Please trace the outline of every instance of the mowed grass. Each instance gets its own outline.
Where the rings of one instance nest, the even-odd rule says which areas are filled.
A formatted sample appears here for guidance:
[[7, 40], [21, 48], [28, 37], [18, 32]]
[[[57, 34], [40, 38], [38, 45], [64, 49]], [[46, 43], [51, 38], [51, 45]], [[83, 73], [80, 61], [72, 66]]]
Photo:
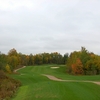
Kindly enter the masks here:
[[[95, 83], [79, 82], [61, 82], [49, 80], [48, 78], [42, 75], [43, 74], [53, 75], [61, 79], [72, 80], [87, 80], [96, 81], [100, 81], [100, 75], [96, 76], [78, 76], [68, 75], [66, 72], [66, 67], [63, 65], [42, 65], [40, 66], [28, 66], [25, 68], [18, 71], [21, 74], [16, 75], [12, 75], [12, 77], [21, 81], [22, 82], [22, 86], [19, 89], [15, 95], [11, 100], [100, 100], [100, 85], [94, 84]], [[56, 69], [52, 69], [49, 67], [54, 67], [52, 66], [56, 67], [56, 66], [61, 68]]]

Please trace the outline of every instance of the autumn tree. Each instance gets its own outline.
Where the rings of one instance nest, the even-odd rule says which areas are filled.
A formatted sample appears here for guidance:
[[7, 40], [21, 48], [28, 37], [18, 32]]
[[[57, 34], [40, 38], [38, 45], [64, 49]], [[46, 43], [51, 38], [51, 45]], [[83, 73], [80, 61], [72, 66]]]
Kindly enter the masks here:
[[83, 65], [80, 59], [76, 59], [76, 62], [73, 64], [72, 64], [71, 68], [72, 66], [72, 74], [78, 75], [82, 75], [84, 73], [83, 69]]
[[19, 65], [20, 63], [20, 59], [19, 55], [16, 50], [17, 49], [12, 48], [14, 49], [9, 50], [7, 57], [7, 63], [11, 66], [11, 70], [12, 70], [16, 69]]
[[76, 73], [80, 74], [83, 74], [83, 71], [85, 75], [88, 74], [100, 74], [100, 56], [98, 56], [91, 52], [89, 52], [83, 47], [82, 46], [81, 51], [75, 51], [70, 54], [68, 58], [67, 64], [68, 72], [71, 73], [78, 74]]
[[10, 50], [9, 49], [8, 55], [11, 56], [17, 56], [17, 52], [15, 48], [14, 48]]
[[50, 54], [48, 53], [44, 53], [42, 54], [43, 58], [43, 63], [46, 64], [50, 63]]
[[43, 64], [43, 56], [41, 54], [37, 54], [35, 55], [34, 56], [34, 63], [38, 65]]
[[87, 74], [99, 74], [100, 72], [100, 57], [94, 54], [89, 55], [91, 56], [91, 59], [86, 62], [86, 66], [85, 67], [87, 70]]
[[34, 57], [31, 53], [28, 57], [28, 65], [34, 65]]
[[[80, 61], [82, 63], [80, 58], [80, 52], [74, 51], [73, 53], [70, 54], [68, 58], [68, 61], [67, 61], [67, 68], [68, 68], [68, 71], [69, 73], [74, 73], [75, 75], [76, 71], [78, 68], [77, 68], [79, 63], [80, 64]], [[82, 65], [83, 66], [83, 64]], [[80, 66], [80, 65], [79, 66]], [[83, 67], [82, 67], [83, 68]], [[75, 72], [74, 72], [75, 71]]]
[[11, 69], [9, 65], [7, 63], [5, 70], [6, 68], [6, 72], [11, 73]]
[[17, 54], [19, 55], [19, 59], [18, 62], [19, 60], [19, 65], [22, 66], [27, 66], [29, 61], [29, 56], [21, 53]]

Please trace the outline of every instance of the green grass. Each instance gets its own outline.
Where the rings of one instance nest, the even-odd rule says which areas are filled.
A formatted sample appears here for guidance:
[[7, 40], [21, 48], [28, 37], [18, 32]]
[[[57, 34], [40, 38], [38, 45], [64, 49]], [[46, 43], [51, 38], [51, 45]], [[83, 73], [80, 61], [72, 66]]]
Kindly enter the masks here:
[[[50, 80], [46, 77], [41, 75], [42, 74], [48, 74], [53, 75], [59, 78], [69, 80], [87, 80], [96, 81], [100, 81], [100, 75], [96, 76], [76, 76], [70, 75], [66, 73], [66, 69], [65, 66], [61, 65], [62, 66], [56, 65], [42, 65], [40, 66], [28, 66], [25, 68], [18, 71], [21, 74], [17, 75], [12, 75], [12, 77], [21, 81], [22, 82], [22, 86], [19, 89], [16, 94], [11, 100], [100, 100], [100, 85], [92, 84], [94, 83], [78, 82], [59, 82]], [[55, 69], [51, 69], [52, 66], [58, 66], [61, 68]]]

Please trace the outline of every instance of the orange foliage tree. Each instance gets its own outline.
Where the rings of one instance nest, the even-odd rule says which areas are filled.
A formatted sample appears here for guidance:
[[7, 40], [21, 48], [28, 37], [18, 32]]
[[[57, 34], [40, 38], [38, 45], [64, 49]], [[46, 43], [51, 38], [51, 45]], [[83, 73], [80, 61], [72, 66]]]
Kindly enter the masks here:
[[72, 74], [79, 75], [83, 74], [84, 73], [83, 69], [83, 65], [80, 59], [79, 58], [75, 60], [77, 61], [73, 64], [72, 64], [71, 68], [72, 66]]

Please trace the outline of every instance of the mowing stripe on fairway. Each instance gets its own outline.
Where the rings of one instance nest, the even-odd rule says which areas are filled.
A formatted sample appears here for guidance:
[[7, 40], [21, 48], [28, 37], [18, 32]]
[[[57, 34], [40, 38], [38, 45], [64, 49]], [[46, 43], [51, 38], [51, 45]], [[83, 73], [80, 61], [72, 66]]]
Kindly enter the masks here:
[[[69, 75], [63, 72], [63, 68], [65, 69], [64, 67], [56, 65], [60, 68], [56, 69], [51, 69], [50, 67], [56, 66], [54, 65], [42, 65], [40, 66], [28, 66], [18, 71], [20, 74], [16, 75], [16, 74], [11, 76], [21, 81], [22, 82], [22, 86], [21, 86], [16, 94], [11, 100], [100, 100], [100, 86], [92, 83], [90, 82], [82, 82], [82, 80], [86, 79], [86, 81], [90, 81], [97, 82], [95, 81], [100, 81], [99, 76], [90, 76], [92, 77], [86, 76], [75, 76]], [[71, 79], [67, 81], [69, 82], [63, 81], [57, 81], [51, 80], [45, 76], [41, 75], [43, 74], [48, 75], [52, 75], [53, 78], [54, 76], [59, 78], [60, 76], [60, 80], [64, 80]], [[19, 75], [21, 74], [25, 74], [26, 75]], [[75, 81], [70, 81], [70, 80], [74, 80]], [[94, 81], [92, 80], [96, 80]]]

